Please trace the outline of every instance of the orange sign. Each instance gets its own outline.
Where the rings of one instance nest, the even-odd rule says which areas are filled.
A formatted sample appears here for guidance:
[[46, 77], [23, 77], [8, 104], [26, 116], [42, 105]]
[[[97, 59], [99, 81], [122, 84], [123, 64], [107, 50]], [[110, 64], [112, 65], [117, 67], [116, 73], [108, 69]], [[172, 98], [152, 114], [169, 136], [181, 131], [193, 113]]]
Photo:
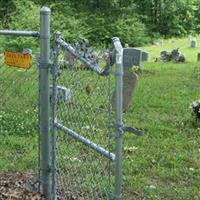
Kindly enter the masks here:
[[18, 53], [5, 51], [4, 54], [4, 63], [10, 66], [21, 68], [28, 69], [32, 66], [32, 58], [31, 54]]

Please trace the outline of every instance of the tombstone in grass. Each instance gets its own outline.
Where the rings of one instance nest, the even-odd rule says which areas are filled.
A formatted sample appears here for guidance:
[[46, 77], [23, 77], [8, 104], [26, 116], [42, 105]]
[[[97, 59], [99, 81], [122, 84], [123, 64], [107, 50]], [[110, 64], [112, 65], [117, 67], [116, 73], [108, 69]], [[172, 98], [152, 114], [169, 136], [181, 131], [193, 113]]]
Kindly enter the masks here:
[[[63, 86], [58, 85], [57, 87], [56, 85], [57, 91], [57, 103], [61, 103], [62, 102], [66, 103], [70, 103], [71, 101], [72, 96], [71, 91], [70, 89]], [[50, 99], [52, 102], [53, 94], [53, 88], [51, 84], [50, 89]]]
[[197, 56], [197, 61], [200, 62], [200, 53], [198, 53]]
[[141, 69], [142, 53], [141, 49], [135, 48], [124, 48], [123, 53], [123, 60], [124, 68], [131, 68], [132, 66], [136, 66]]
[[[124, 112], [127, 110], [130, 103], [132, 99], [134, 94], [137, 81], [137, 75], [131, 71], [131, 69], [133, 65], [138, 66], [140, 66], [142, 55], [142, 53], [140, 49], [134, 48], [125, 48], [123, 51], [123, 65], [124, 69], [123, 84], [123, 110]], [[115, 103], [116, 101], [116, 88], [115, 90], [112, 97], [112, 107], [115, 111], [116, 107]]]
[[197, 46], [197, 42], [196, 38], [193, 38], [191, 41], [191, 48], [196, 48]]
[[65, 51], [64, 55], [63, 60], [60, 61], [59, 65], [61, 69], [65, 68], [66, 69], [72, 69], [75, 65], [76, 60], [75, 60], [74, 56], [73, 56], [67, 51]]
[[149, 59], [149, 53], [144, 51], [142, 51], [142, 61], [148, 61]]
[[176, 63], [180, 62], [184, 62], [186, 61], [186, 57], [179, 51], [179, 48], [175, 48], [177, 49], [173, 49], [172, 51], [161, 51], [160, 56], [160, 60], [166, 62], [171, 62], [169, 61], [178, 62]]

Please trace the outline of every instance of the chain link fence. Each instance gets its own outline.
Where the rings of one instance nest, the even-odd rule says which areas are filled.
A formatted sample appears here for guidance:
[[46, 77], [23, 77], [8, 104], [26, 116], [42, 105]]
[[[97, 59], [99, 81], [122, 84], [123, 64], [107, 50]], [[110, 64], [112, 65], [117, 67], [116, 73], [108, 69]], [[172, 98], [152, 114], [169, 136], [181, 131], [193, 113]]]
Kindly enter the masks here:
[[[64, 41], [63, 38], [59, 32], [52, 36], [52, 41], [58, 49], [50, 50], [50, 9], [44, 6], [40, 11], [40, 32], [30, 31], [16, 31], [0, 30], [0, 35], [7, 35], [24, 36], [40, 38], [40, 57], [37, 58], [38, 70], [35, 64], [28, 70], [5, 66], [1, 57], [0, 70], [0, 94], [2, 97], [0, 100], [0, 146], [2, 149], [0, 153], [0, 172], [20, 172], [24, 173], [28, 171], [32, 174], [39, 174], [38, 180], [39, 188], [43, 194], [48, 199], [78, 200], [85, 199], [121, 199], [122, 173], [122, 154], [123, 132], [128, 131], [140, 136], [140, 133], [137, 129], [129, 127], [123, 126], [123, 50], [119, 38], [112, 38], [114, 47], [112, 51], [108, 51], [104, 56], [105, 66], [101, 66], [102, 62], [99, 57], [88, 47], [88, 41], [86, 40], [80, 45], [77, 43], [72, 46]], [[135, 80], [131, 71], [126, 71], [127, 80]], [[61, 65], [59, 56], [64, 55], [64, 60], [68, 63]], [[50, 61], [50, 55], [52, 52], [53, 64]], [[63, 52], [58, 53], [62, 46]], [[130, 61], [133, 58], [127, 54]], [[110, 69], [113, 65], [113, 71]]]
[[0, 149], [0, 166], [1, 178], [3, 178], [3, 174], [7, 174], [13, 175], [19, 173], [23, 174], [27, 173], [31, 175], [30, 176], [31, 181], [34, 181], [32, 176], [38, 173], [38, 105], [38, 72], [37, 68], [35, 64], [33, 64], [32, 68], [28, 70], [18, 68], [10, 67], [4, 64], [3, 54], [1, 54], [0, 61]]
[[[111, 95], [114, 89], [114, 78], [111, 76], [100, 76], [96, 73], [88, 69], [78, 61], [74, 60], [73, 65], [69, 66], [68, 64], [64, 66], [63, 63], [59, 62], [60, 69], [56, 83], [57, 87], [57, 110], [56, 114], [57, 122], [90, 142], [108, 151], [113, 152], [114, 150], [114, 143], [113, 138], [110, 137], [113, 130], [114, 124], [113, 114], [111, 110]], [[107, 158], [95, 151], [73, 136], [62, 131], [58, 130], [56, 143], [57, 149], [57, 168], [58, 192], [60, 199], [110, 199], [110, 195], [113, 190], [112, 186], [114, 185], [113, 172], [114, 172], [112, 159]], [[67, 52], [60, 52], [60, 60], [64, 60], [64, 56]]]

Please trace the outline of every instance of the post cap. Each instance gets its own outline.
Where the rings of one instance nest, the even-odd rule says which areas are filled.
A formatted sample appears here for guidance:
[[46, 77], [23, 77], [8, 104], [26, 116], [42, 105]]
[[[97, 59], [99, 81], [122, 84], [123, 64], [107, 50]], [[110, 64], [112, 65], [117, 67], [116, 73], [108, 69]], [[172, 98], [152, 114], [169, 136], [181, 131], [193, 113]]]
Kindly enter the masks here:
[[114, 42], [119, 41], [121, 40], [117, 37], [113, 37], [112, 40]]
[[50, 8], [49, 8], [45, 6], [43, 6], [40, 10], [41, 13], [48, 14], [51, 12]]

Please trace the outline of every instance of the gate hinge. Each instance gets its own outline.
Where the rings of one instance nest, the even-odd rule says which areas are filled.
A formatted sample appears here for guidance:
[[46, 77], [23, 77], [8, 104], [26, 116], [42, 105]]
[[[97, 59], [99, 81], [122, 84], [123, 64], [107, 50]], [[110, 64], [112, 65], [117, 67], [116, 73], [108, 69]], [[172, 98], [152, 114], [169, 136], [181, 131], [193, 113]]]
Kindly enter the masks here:
[[135, 134], [137, 136], [142, 136], [145, 134], [140, 130], [139, 130], [134, 127], [123, 126], [122, 128], [124, 132], [127, 132]]
[[109, 137], [112, 138], [113, 137], [118, 138], [122, 136], [124, 131], [123, 130], [123, 124], [117, 124], [116, 127], [116, 131], [109, 134]]
[[110, 138], [115, 137], [117, 138], [122, 136], [124, 133], [124, 132], [128, 132], [133, 134], [137, 136], [142, 136], [145, 134], [140, 130], [136, 129], [135, 127], [131, 127], [120, 125], [118, 125], [117, 128], [116, 132], [110, 133], [109, 136]]

